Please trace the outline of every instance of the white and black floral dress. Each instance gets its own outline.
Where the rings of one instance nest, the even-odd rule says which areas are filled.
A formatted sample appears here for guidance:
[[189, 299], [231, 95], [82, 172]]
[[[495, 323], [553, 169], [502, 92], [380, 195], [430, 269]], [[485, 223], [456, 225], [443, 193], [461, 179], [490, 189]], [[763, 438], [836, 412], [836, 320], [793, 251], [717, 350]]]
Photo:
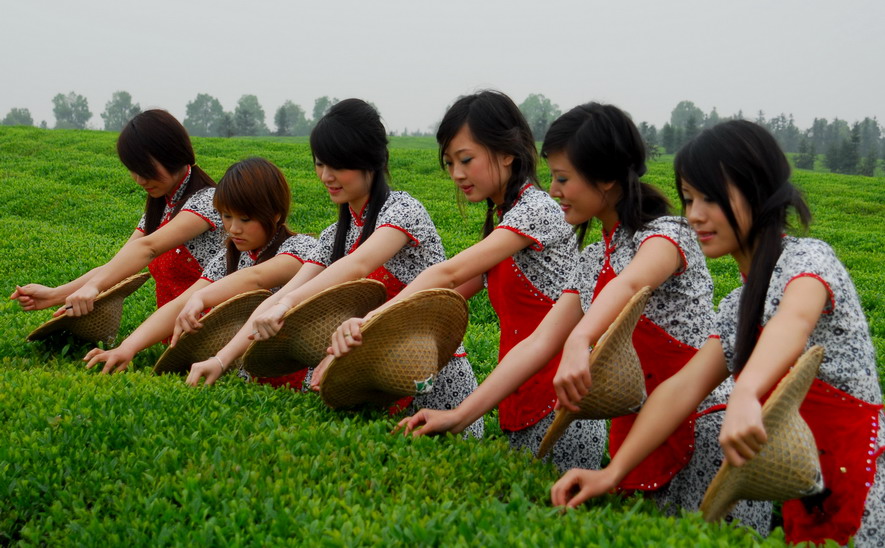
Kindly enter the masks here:
[[[820, 454], [824, 483], [831, 493], [821, 500], [785, 502], [783, 509], [784, 528], [788, 542], [812, 541], [819, 543], [829, 537], [845, 545], [853, 534], [856, 546], [885, 546], [885, 433], [883, 427], [882, 396], [869, 328], [854, 285], [847, 271], [827, 244], [819, 240], [784, 237], [782, 252], [770, 280], [762, 320], [762, 329], [777, 312], [787, 285], [795, 279], [808, 276], [820, 280], [827, 288], [830, 298], [807, 342], [806, 348], [816, 345], [824, 346], [825, 355], [817, 377], [799, 411], [813, 432]], [[715, 333], [720, 338], [728, 367], [733, 371], [741, 286], [724, 298], [720, 304]]]
[[[306, 258], [318, 241], [314, 238], [304, 234], [296, 234], [286, 238], [280, 245], [274, 256], [285, 255], [293, 257], [301, 263], [305, 262]], [[209, 264], [204, 270], [201, 278], [214, 283], [227, 275], [227, 250], [222, 250]], [[259, 250], [240, 252], [237, 264], [237, 272], [255, 265], [260, 255], [270, 243]], [[270, 289], [275, 293], [280, 287]]]

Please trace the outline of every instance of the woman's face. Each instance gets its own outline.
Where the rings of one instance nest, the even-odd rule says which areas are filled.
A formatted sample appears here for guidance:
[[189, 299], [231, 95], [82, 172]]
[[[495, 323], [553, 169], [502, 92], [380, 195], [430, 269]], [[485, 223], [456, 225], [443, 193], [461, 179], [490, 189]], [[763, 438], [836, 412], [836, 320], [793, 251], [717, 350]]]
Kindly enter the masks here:
[[466, 123], [452, 139], [444, 151], [443, 159], [450, 176], [469, 201], [479, 202], [489, 198], [496, 204], [503, 204], [506, 184], [510, 177], [513, 157], [494, 154], [485, 147], [474, 140], [469, 128]]
[[231, 241], [239, 251], [254, 251], [262, 248], [268, 243], [269, 237], [261, 223], [256, 220], [235, 212], [221, 212], [222, 220], [225, 230], [229, 235]]
[[614, 203], [610, 203], [606, 196], [606, 192], [614, 186], [614, 182], [593, 184], [586, 180], [574, 167], [564, 151], [548, 153], [547, 158], [547, 163], [552, 175], [549, 193], [553, 198], [557, 199], [568, 223], [578, 225], [595, 218], [603, 219], [604, 226], [608, 226], [607, 219], [614, 211]]
[[355, 211], [359, 212], [368, 200], [371, 188], [372, 172], [353, 169], [336, 169], [322, 163], [318, 157], [315, 161], [315, 172], [325, 186], [334, 204], [348, 204]]
[[133, 172], [129, 172], [134, 181], [146, 191], [151, 198], [158, 198], [172, 194], [178, 186], [178, 184], [182, 181], [186, 167], [181, 169], [181, 173], [170, 174], [162, 165], [155, 161], [153, 161], [156, 171], [154, 178], [147, 178]]
[[683, 180], [681, 186], [685, 207], [685, 216], [696, 234], [703, 253], [709, 258], [716, 258], [729, 254], [735, 258], [744, 274], [748, 272], [751, 257], [741, 250], [740, 241], [746, 238], [752, 223], [750, 207], [743, 195], [732, 184], [728, 185], [730, 204], [741, 234], [735, 233], [720, 205]]

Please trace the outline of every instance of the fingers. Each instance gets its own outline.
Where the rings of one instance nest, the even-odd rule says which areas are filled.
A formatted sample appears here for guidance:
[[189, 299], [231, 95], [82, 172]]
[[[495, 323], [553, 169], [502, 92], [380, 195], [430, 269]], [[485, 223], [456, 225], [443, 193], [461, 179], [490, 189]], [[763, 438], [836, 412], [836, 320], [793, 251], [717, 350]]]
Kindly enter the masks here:
[[592, 498], [603, 494], [613, 487], [609, 485], [608, 476], [605, 470], [598, 471], [594, 470], [571, 469], [558, 480], [551, 489], [551, 501], [554, 505], [575, 508]]
[[169, 347], [174, 347], [177, 343], [182, 333], [182, 330], [179, 324], [176, 322], [175, 327], [174, 325], [173, 333], [170, 340]]
[[767, 436], [765, 432], [756, 428], [751, 428], [746, 433], [736, 436], [728, 436], [720, 440], [725, 458], [733, 466], [740, 467], [753, 458], [760, 451], [767, 440]]
[[120, 359], [118, 356], [112, 355], [108, 355], [103, 368], [100, 374], [111, 374], [122, 371], [126, 369], [130, 361], [124, 359]]
[[204, 386], [211, 386], [221, 375], [221, 371], [218, 363], [214, 360], [208, 360], [200, 362], [194, 363], [185, 381], [190, 386], [195, 387], [199, 386], [200, 380], [205, 377]]
[[105, 360], [107, 356], [104, 350], [96, 348], [87, 353], [82, 360], [88, 362], [85, 366], [85, 368], [90, 369], [96, 364]]
[[341, 357], [350, 352], [351, 348], [362, 344], [362, 340], [361, 327], [364, 322], [361, 318], [351, 318], [343, 323], [333, 333], [331, 338], [330, 353], [337, 357]]
[[335, 357], [331, 355], [327, 355], [313, 370], [310, 383], [311, 390], [319, 392], [320, 388], [320, 384], [330, 363]]

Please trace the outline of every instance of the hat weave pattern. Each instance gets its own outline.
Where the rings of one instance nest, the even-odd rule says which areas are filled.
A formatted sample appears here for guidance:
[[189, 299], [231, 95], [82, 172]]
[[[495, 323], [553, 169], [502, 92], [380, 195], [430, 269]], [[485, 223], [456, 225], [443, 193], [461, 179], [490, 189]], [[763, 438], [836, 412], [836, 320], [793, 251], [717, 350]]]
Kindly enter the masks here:
[[[255, 309], [272, 293], [267, 290], [261, 289], [247, 292], [237, 295], [218, 305], [199, 320], [204, 325], [200, 330], [190, 333], [183, 333], [175, 346], [167, 348], [157, 361], [153, 369], [154, 374], [176, 373], [181, 374], [188, 374], [193, 363], [205, 360], [213, 356], [230, 341], [241, 328]], [[239, 368], [242, 359], [237, 359], [229, 367]]]
[[366, 279], [360, 279], [339, 284], [320, 292], [289, 310], [283, 318], [284, 326], [273, 338], [252, 342], [243, 357], [243, 368], [254, 377], [279, 377], [309, 367], [314, 367], [325, 357], [332, 333], [345, 321], [351, 318], [364, 316], [384, 303], [386, 299], [386, 289], [382, 282]]
[[814, 346], [803, 354], [795, 365], [781, 381], [762, 408], [762, 419], [768, 440], [756, 456], [740, 467], [731, 466], [726, 460], [709, 485], [700, 507], [705, 519], [711, 522], [722, 519], [741, 499], [783, 501], [803, 497], [821, 492], [824, 488], [817, 448], [812, 432], [799, 413], [799, 408], [816, 376], [825, 351], [821, 346]]
[[143, 285], [150, 276], [149, 272], [144, 272], [128, 277], [100, 294], [95, 298], [92, 311], [85, 315], [77, 317], [64, 315], [52, 318], [37, 328], [27, 336], [27, 341], [34, 341], [48, 338], [51, 334], [59, 331], [66, 330], [80, 339], [96, 343], [101, 342], [110, 345], [116, 338], [120, 326], [122, 315], [122, 305], [125, 298]]
[[580, 411], [573, 412], [564, 408], [559, 409], [538, 450], [538, 458], [543, 458], [549, 452], [571, 423], [576, 420], [593, 420], [613, 418], [637, 412], [646, 399], [645, 380], [639, 359], [632, 342], [632, 334], [652, 292], [647, 285], [633, 296], [599, 340], [589, 357], [588, 365], [590, 369], [592, 382], [591, 388], [578, 404]]
[[468, 311], [466, 302], [459, 293], [446, 289], [430, 289], [418, 292], [396, 303], [371, 318], [362, 328], [362, 344], [351, 349], [349, 353], [331, 362], [320, 382], [320, 393], [324, 402], [332, 408], [344, 408], [366, 403], [388, 404], [400, 398], [430, 391], [438, 373], [450, 360], [460, 344], [467, 327]]

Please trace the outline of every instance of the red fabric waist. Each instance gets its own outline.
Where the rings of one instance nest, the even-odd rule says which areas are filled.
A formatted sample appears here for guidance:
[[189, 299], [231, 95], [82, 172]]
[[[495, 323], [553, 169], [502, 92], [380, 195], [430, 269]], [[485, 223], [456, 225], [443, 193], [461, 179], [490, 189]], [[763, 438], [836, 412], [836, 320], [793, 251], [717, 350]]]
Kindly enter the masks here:
[[[633, 334], [633, 340], [645, 377], [647, 394], [651, 394], [659, 385], [678, 371], [693, 357], [698, 350], [675, 339], [644, 316], [642, 316]], [[620, 489], [637, 490], [656, 490], [664, 485], [690, 461], [694, 448], [694, 415], [685, 420], [666, 440], [625, 477], [619, 485]], [[610, 452], [614, 457], [626, 438], [636, 419], [636, 413], [612, 419], [610, 434]]]
[[400, 293], [406, 287], [407, 286], [382, 265], [365, 278], [375, 280], [382, 282], [385, 286], [387, 294], [387, 300], [390, 300]]
[[162, 254], [154, 259], [149, 263], [148, 268], [156, 284], [156, 295], [157, 307], [159, 308], [180, 295], [195, 282], [200, 278], [203, 269], [199, 263], [191, 254], [183, 244]]
[[877, 446], [881, 405], [874, 405], [856, 398], [816, 378], [800, 408], [800, 413], [812, 430], [819, 453], [825, 489], [823, 494], [785, 502], [782, 511], [786, 541], [793, 543], [808, 541], [821, 544], [827, 539], [832, 539], [844, 546], [860, 527], [867, 495], [874, 481], [878, 458], [883, 449]]
[[[525, 276], [511, 257], [490, 269], [487, 275], [489, 299], [499, 318], [501, 332], [499, 350], [499, 362], [515, 346], [533, 332], [553, 306], [554, 301], [538, 290]], [[553, 381], [561, 356], [560, 353], [499, 404], [499, 422], [503, 430], [518, 431], [537, 423], [551, 412], [556, 399]]]

